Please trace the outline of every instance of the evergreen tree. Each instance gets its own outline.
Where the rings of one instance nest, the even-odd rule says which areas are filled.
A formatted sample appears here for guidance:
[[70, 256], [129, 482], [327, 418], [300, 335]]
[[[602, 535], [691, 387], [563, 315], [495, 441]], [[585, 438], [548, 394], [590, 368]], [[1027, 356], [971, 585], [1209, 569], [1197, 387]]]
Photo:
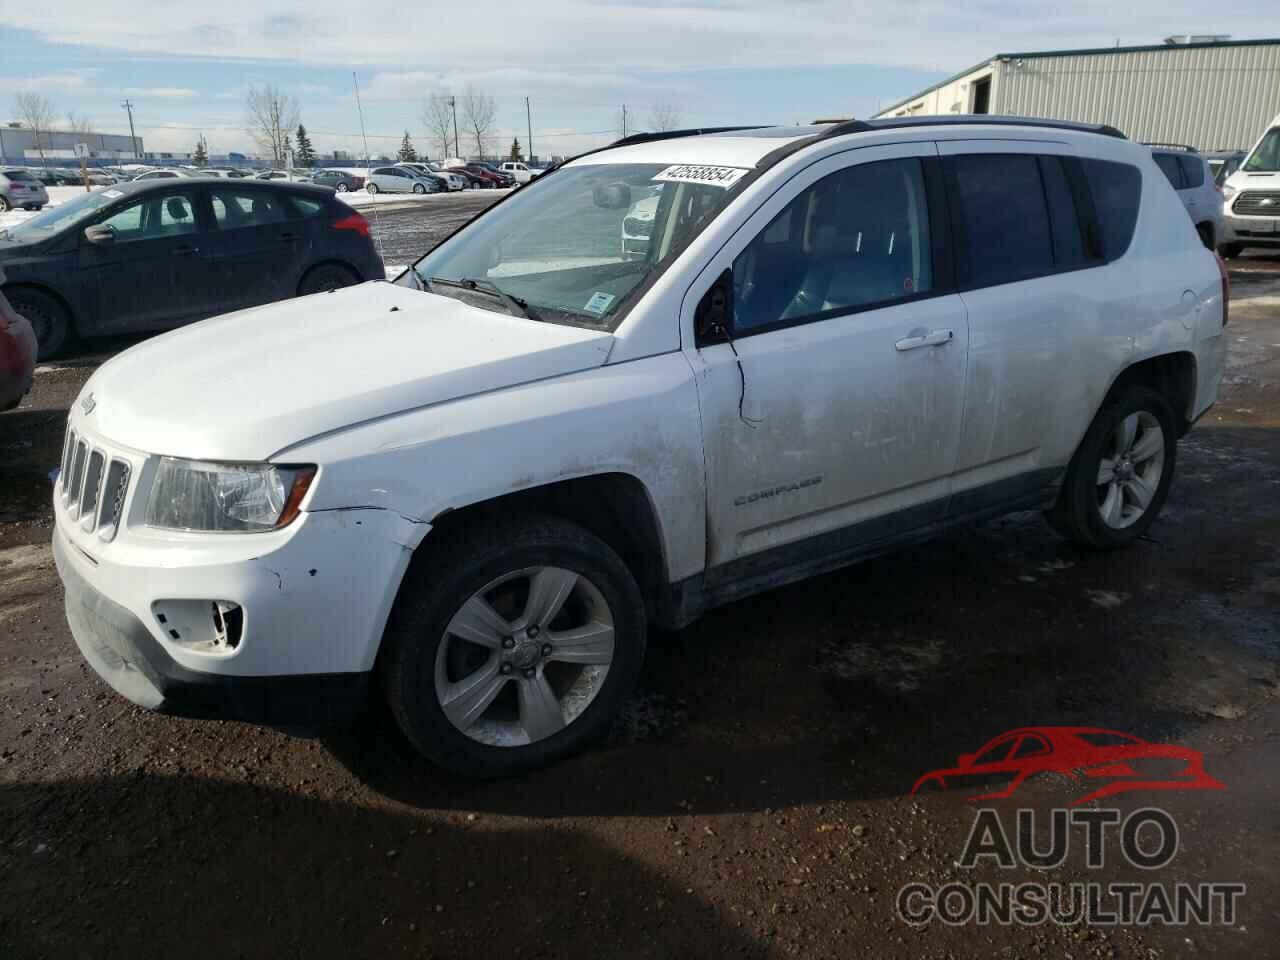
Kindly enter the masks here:
[[205, 168], [208, 164], [208, 159], [207, 143], [202, 135], [196, 145], [192, 157], [192, 162], [195, 167], [200, 168]]
[[411, 140], [409, 132], [405, 130], [401, 145], [397, 154], [398, 161], [403, 162], [417, 162], [418, 156]]
[[509, 155], [509, 161], [522, 162], [524, 159], [520, 143], [518, 137], [513, 139]]
[[316, 160], [316, 155], [304, 126], [299, 124], [296, 133], [296, 144], [295, 161], [298, 167], [310, 168]]

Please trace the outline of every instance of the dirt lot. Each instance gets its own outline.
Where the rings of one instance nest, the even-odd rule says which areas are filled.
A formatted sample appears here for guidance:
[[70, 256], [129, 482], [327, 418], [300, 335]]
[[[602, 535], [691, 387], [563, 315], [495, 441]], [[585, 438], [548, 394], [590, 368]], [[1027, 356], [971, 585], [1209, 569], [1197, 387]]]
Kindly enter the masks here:
[[[717, 611], [683, 632], [655, 637], [641, 690], [606, 745], [523, 780], [477, 785], [450, 780], [416, 761], [376, 707], [358, 727], [311, 741], [242, 725], [179, 720], [142, 712], [113, 695], [82, 663], [66, 628], [50, 551], [47, 472], [57, 461], [66, 409], [105, 348], [40, 370], [32, 396], [0, 422], [0, 957], [714, 957], [723, 956], [1066, 957], [1277, 956], [1280, 933], [1280, 417], [1280, 257], [1236, 260], [1230, 368], [1220, 403], [1179, 447], [1178, 477], [1162, 519], [1136, 548], [1112, 555], [1086, 555], [1061, 542], [1035, 515], [1023, 514]], [[917, 777], [1021, 725], [1098, 725], [1201, 750], [1222, 791], [1125, 794], [1103, 803], [1127, 811], [1156, 804], [1174, 816], [1181, 841], [1170, 865], [1143, 876], [1111, 854], [1103, 871], [1088, 870], [1076, 834], [1065, 865], [1045, 872], [956, 867], [978, 805], [959, 792], [908, 796]], [[1206, 926], [909, 926], [895, 916], [895, 894], [905, 883], [956, 880], [1236, 881], [1248, 885], [1233, 924]], [[1009, 822], [1018, 806], [1044, 814], [1073, 800], [1070, 784], [1050, 779], [988, 804]]]

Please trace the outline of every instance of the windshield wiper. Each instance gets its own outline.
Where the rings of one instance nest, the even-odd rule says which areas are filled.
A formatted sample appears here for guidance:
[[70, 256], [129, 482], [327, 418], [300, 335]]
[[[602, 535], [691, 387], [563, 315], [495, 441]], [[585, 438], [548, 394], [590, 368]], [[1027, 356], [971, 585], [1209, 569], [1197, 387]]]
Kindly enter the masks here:
[[500, 301], [509, 314], [520, 316], [536, 321], [543, 320], [526, 300], [512, 295], [503, 290], [491, 281], [481, 278], [471, 278], [453, 279], [441, 277], [423, 278], [415, 269], [415, 274], [422, 283], [426, 292], [431, 292], [434, 285], [443, 285], [491, 295]]

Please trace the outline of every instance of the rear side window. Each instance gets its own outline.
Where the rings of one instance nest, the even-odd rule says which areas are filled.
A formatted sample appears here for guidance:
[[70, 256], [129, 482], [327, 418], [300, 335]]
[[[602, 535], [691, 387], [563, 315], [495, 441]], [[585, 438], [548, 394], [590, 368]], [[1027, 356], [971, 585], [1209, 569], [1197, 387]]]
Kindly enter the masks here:
[[1137, 166], [1095, 159], [1083, 159], [1082, 163], [1092, 196], [1095, 215], [1100, 229], [1102, 254], [1108, 262], [1119, 258], [1129, 247], [1134, 231], [1138, 214], [1141, 191], [1141, 174]]
[[1181, 168], [1178, 162], [1179, 158], [1171, 154], [1163, 153], [1154, 153], [1153, 159], [1175, 189], [1182, 189], [1186, 186], [1182, 176]]
[[1185, 155], [1177, 158], [1182, 174], [1184, 184], [1188, 188], [1196, 188], [1202, 186], [1205, 180], [1204, 171], [1204, 163], [1199, 156]]
[[288, 198], [300, 217], [310, 217], [318, 215], [323, 208], [322, 203], [316, 200], [310, 198], [293, 195]]
[[1012, 282], [1048, 273], [1054, 269], [1053, 246], [1045, 194], [1036, 156], [1021, 154], [987, 154], [950, 157], [947, 163], [968, 262], [967, 286], [980, 287]]
[[1045, 195], [1049, 210], [1054, 262], [1059, 269], [1085, 266], [1090, 260], [1086, 253], [1083, 234], [1076, 204], [1062, 159], [1056, 156], [1041, 156], [1040, 168], [1043, 179]]
[[287, 215], [278, 196], [265, 190], [254, 190], [216, 189], [211, 192], [211, 202], [216, 224], [220, 230], [265, 226], [283, 221]]

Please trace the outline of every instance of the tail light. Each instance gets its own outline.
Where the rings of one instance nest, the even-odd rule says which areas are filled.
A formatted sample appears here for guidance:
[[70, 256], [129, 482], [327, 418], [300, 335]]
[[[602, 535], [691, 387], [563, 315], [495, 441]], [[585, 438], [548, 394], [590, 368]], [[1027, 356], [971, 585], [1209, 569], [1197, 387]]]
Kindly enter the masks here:
[[330, 228], [336, 230], [349, 230], [354, 231], [368, 238], [371, 234], [369, 222], [364, 216], [357, 212], [353, 213], [331, 222]]
[[1221, 256], [1215, 253], [1215, 256], [1221, 279], [1222, 291], [1222, 322], [1224, 327], [1227, 325], [1229, 316], [1230, 288], [1230, 283], [1228, 271], [1225, 262]]

